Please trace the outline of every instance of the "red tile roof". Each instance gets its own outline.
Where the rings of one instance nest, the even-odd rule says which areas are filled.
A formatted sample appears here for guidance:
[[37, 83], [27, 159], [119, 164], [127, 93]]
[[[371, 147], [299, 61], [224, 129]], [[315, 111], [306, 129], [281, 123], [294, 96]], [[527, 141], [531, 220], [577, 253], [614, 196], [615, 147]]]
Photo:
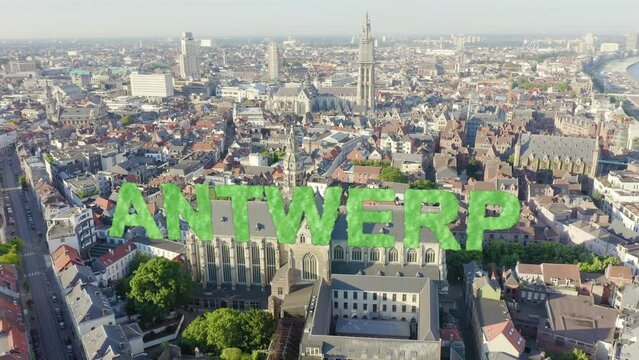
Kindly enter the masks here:
[[17, 279], [17, 272], [16, 267], [12, 265], [0, 264], [0, 287], [8, 287], [12, 292], [18, 292]]
[[62, 245], [51, 254], [51, 257], [56, 271], [59, 272], [66, 268], [71, 264], [84, 265], [77, 250], [71, 247], [66, 245]]
[[28, 360], [29, 358], [27, 337], [24, 331], [17, 325], [4, 319], [0, 319], [0, 338], [6, 338], [6, 348], [0, 350], [1, 351], [8, 351], [8, 354], [0, 356], [0, 360]]
[[128, 240], [127, 242], [110, 251], [106, 254], [102, 256], [97, 260], [105, 266], [109, 266], [121, 259], [133, 251], [135, 251], [137, 248], [134, 242]]
[[503, 335], [513, 347], [515, 349], [521, 354], [525, 347], [525, 340], [520, 333], [514, 326], [512, 320], [505, 321], [487, 326], [486, 325], [483, 329], [486, 338], [489, 342], [501, 335]]

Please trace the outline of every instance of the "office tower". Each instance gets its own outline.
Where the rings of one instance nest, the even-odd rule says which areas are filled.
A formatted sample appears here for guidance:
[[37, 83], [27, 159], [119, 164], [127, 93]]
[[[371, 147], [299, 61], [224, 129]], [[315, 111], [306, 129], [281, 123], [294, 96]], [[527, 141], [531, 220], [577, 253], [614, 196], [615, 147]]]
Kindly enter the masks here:
[[371, 33], [371, 28], [368, 13], [366, 13], [364, 21], [362, 37], [360, 38], [358, 62], [359, 67], [358, 72], [358, 78], [357, 97], [358, 105], [367, 109], [368, 110], [375, 110], [375, 71], [374, 48], [374, 40]]
[[588, 52], [594, 52], [595, 48], [595, 38], [593, 33], [588, 33], [584, 36], [584, 40], [587, 53]]
[[132, 96], [152, 97], [156, 97], [160, 98], [169, 97], [174, 95], [173, 83], [172, 76], [168, 74], [145, 74], [133, 73], [130, 75], [131, 91]]
[[268, 52], [268, 69], [269, 79], [273, 81], [277, 80], [279, 77], [279, 57], [278, 46], [276, 42], [272, 40], [269, 45]]
[[630, 32], [626, 34], [626, 45], [625, 49], [630, 51], [632, 50], [636, 50], [639, 46], [638, 42], [639, 38], [639, 34], [636, 32]]
[[184, 79], [199, 80], [200, 76], [199, 65], [199, 54], [200, 46], [193, 37], [192, 32], [184, 32], [182, 35], [180, 52], [179, 56], [180, 76]]

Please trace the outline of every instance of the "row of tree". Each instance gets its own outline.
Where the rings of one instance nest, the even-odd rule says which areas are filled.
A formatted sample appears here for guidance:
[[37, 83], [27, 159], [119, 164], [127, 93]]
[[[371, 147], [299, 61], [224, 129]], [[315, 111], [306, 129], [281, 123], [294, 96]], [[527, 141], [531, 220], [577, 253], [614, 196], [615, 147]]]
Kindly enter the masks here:
[[518, 261], [531, 264], [550, 263], [578, 264], [582, 272], [603, 273], [607, 265], [620, 265], [619, 260], [611, 256], [601, 257], [594, 254], [583, 246], [566, 245], [552, 242], [532, 243], [525, 245], [517, 243], [511, 243], [500, 240], [496, 240], [484, 245], [482, 251], [447, 251], [447, 268], [449, 281], [454, 282], [463, 281], [463, 264], [473, 261], [479, 262], [488, 268], [493, 267], [510, 269], [514, 267]]
[[197, 317], [194, 321], [190, 323], [181, 335], [180, 344], [184, 351], [192, 353], [196, 346], [203, 352], [213, 354], [222, 354], [226, 352], [229, 358], [231, 353], [237, 354], [237, 350], [228, 349], [240, 349], [241, 359], [256, 351], [267, 349], [276, 327], [276, 321], [270, 313], [255, 309], [243, 312], [227, 308], [221, 308]]

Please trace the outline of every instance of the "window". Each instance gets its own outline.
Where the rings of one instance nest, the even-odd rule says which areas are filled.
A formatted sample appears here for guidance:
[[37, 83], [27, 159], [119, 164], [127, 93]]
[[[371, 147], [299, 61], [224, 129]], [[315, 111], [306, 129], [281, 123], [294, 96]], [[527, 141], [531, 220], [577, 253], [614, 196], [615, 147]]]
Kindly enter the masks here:
[[416, 313], [416, 306], [412, 306], [411, 311], [412, 313]]
[[230, 255], [229, 247], [227, 243], [222, 243], [220, 247], [221, 251], [222, 262], [223, 282], [226, 283], [231, 283], [232, 281]]
[[401, 309], [403, 310], [401, 310], [404, 314], [406, 311], [406, 305], [402, 305]]
[[407, 296], [406, 294], [402, 294], [402, 301], [405, 302], [407, 301]]
[[338, 309], [338, 303], [336, 300], [334, 303], [334, 308], [337, 309]]
[[338, 291], [333, 291], [333, 295], [335, 299], [336, 297], [336, 300], [339, 296], [338, 295]]
[[282, 287], [278, 287], [278, 295], [283, 295], [283, 289]]
[[344, 260], [344, 251], [343, 247], [338, 245], [333, 250], [333, 259], [336, 260]]
[[242, 244], [238, 244], [236, 245], [236, 249], [237, 269], [238, 283], [245, 284], [247, 279], [246, 278], [247, 276], [245, 262], [245, 253], [244, 248]]
[[394, 248], [391, 248], [388, 253], [388, 262], [398, 262], [398, 250]]
[[415, 249], [410, 249], [407, 254], [407, 262], [410, 263], [416, 263], [417, 261], [417, 253]]
[[372, 306], [372, 310], [373, 312], [377, 312], [377, 304], [373, 304]]
[[379, 257], [379, 249], [375, 248], [374, 248], [370, 250], [370, 261], [376, 262], [380, 260]]
[[363, 310], [366, 311], [367, 311], [367, 305], [365, 302], [363, 305]]
[[314, 255], [310, 254], [306, 254], [302, 260], [302, 280], [317, 280], [317, 261]]
[[356, 247], [351, 250], [351, 260], [356, 261], [361, 261], [362, 259], [362, 252], [361, 248]]
[[260, 251], [259, 247], [257, 243], [252, 242], [250, 246], [251, 264], [252, 280], [253, 284], [261, 284], [262, 279], [261, 276], [260, 255]]
[[274, 245], [271, 243], [266, 243], [266, 272], [267, 282], [270, 283], [274, 276], [276, 271], [276, 253]]
[[348, 309], [348, 304], [349, 303], [345, 302], [343, 304], [343, 309]]
[[344, 299], [348, 299], [348, 292], [346, 291], [343, 292], [343, 297]]
[[373, 300], [377, 300], [377, 293], [373, 293]]
[[363, 300], [367, 300], [367, 292], [363, 292]]
[[418, 295], [414, 294], [412, 296], [412, 301], [413, 303], [417, 302], [417, 296]]
[[426, 263], [432, 264], [430, 263], [435, 263], [435, 252], [433, 249], [429, 248], [425, 253], [425, 257]]
[[392, 301], [397, 301], [397, 295], [396, 294], [392, 294]]
[[387, 301], [387, 294], [385, 293], [383, 293], [382, 298], [383, 301]]
[[353, 299], [356, 300], [358, 299], [358, 294], [357, 292], [353, 292]]
[[386, 304], [383, 304], [382, 307], [382, 311], [385, 312], [386, 310]]
[[357, 303], [353, 303], [353, 310], [357, 310], [358, 306], [358, 304]]
[[397, 306], [396, 305], [392, 305], [392, 312], [396, 312], [397, 308]]

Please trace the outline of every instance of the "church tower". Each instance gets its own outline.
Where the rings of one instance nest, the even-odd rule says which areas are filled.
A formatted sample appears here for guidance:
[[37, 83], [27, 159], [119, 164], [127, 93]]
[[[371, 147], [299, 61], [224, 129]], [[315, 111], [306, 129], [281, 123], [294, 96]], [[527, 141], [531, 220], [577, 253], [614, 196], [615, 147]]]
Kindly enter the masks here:
[[358, 105], [364, 109], [374, 111], [375, 107], [375, 71], [374, 48], [374, 40], [371, 33], [371, 28], [368, 13], [366, 13], [363, 26], [363, 32], [360, 39], [358, 59], [358, 73], [357, 96]]
[[286, 152], [283, 161], [284, 173], [284, 177], [282, 193], [286, 197], [291, 197], [295, 186], [303, 184], [304, 167], [302, 162], [297, 153], [297, 147], [294, 127], [291, 125], [287, 139]]

